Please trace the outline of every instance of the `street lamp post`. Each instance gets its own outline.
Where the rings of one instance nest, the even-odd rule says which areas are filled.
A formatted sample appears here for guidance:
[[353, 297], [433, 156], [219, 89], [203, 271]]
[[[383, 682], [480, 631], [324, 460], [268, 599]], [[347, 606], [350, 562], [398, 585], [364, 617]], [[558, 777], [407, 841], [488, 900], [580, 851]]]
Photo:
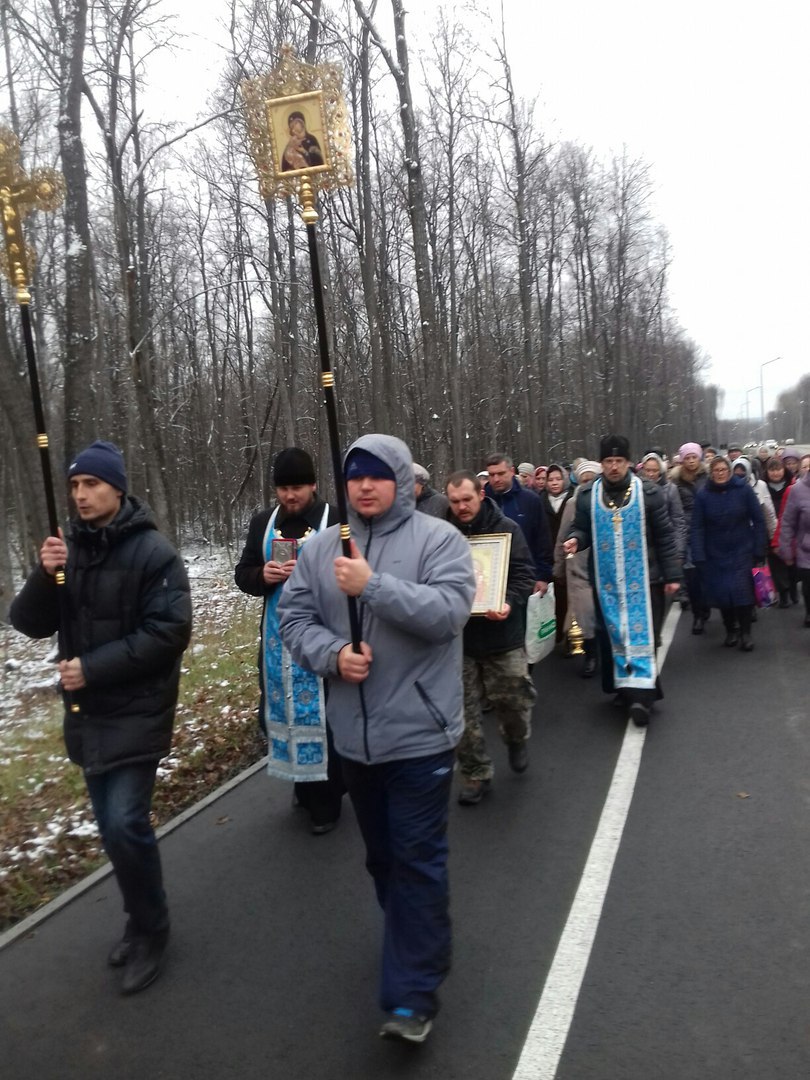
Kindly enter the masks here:
[[760, 371], [761, 375], [760, 380], [761, 416], [761, 420], [763, 427], [763, 435], [765, 432], [765, 424], [764, 391], [764, 367], [781, 359], [780, 355], [760, 365]]
[[749, 395], [756, 390], [761, 390], [761, 386], [755, 386], [746, 391], [746, 414], [747, 438], [751, 439], [750, 412]]

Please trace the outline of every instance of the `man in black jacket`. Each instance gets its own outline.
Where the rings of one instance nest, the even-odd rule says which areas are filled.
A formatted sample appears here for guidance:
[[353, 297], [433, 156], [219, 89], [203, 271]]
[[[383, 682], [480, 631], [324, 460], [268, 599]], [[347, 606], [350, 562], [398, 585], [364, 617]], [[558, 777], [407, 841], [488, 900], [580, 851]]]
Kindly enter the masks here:
[[[111, 966], [125, 966], [121, 990], [129, 994], [145, 988], [157, 977], [168, 937], [169, 921], [158, 846], [149, 816], [158, 761], [169, 752], [179, 683], [181, 657], [191, 633], [191, 604], [188, 577], [178, 552], [159, 532], [147, 504], [127, 494], [127, 479], [122, 454], [113, 443], [98, 441], [80, 453], [68, 470], [71, 493], [77, 512], [66, 538], [49, 536], [42, 545], [39, 564], [11, 605], [10, 623], [29, 637], [42, 638], [60, 631], [59, 674], [65, 700], [64, 735], [69, 758], [82, 767], [102, 840], [121, 891], [128, 919], [123, 938], [107, 957]], [[59, 588], [67, 590], [68, 627], [60, 627]], [[56, 572], [65, 566], [65, 585], [56, 584]], [[65, 641], [70, 643], [71, 655], [65, 655]]]
[[526, 604], [535, 587], [535, 567], [525, 538], [519, 526], [503, 514], [492, 501], [484, 495], [480, 479], [472, 472], [458, 471], [447, 479], [447, 494], [450, 506], [448, 518], [468, 537], [497, 533], [511, 533], [511, 540], [504, 606], [470, 618], [463, 632], [465, 729], [457, 750], [462, 783], [459, 804], [476, 805], [491, 788], [493, 765], [488, 754], [481, 721], [481, 702], [483, 694], [490, 701], [497, 716], [502, 737], [507, 746], [510, 766], [516, 773], [524, 772], [528, 766], [527, 741], [530, 735], [531, 712], [536, 693], [528, 672], [525, 650]]
[[494, 502], [502, 514], [520, 526], [535, 564], [536, 577], [534, 591], [544, 596], [552, 579], [553, 557], [553, 545], [548, 521], [538, 494], [523, 485], [517, 480], [514, 464], [510, 457], [497, 453], [488, 456], [485, 464], [488, 480], [484, 488], [484, 494]]
[[281, 640], [277, 607], [285, 583], [295, 569], [297, 555], [310, 538], [339, 521], [338, 512], [317, 494], [314, 462], [306, 451], [293, 447], [280, 451], [273, 463], [273, 480], [278, 500], [277, 507], [260, 511], [251, 518], [244, 548], [234, 574], [237, 586], [246, 594], [264, 598], [258, 663], [260, 690], [259, 723], [268, 741], [268, 772], [294, 782], [295, 803], [309, 812], [311, 832], [316, 835], [326, 834], [338, 824], [344, 791], [341, 764], [324, 717], [324, 688], [321, 680], [293, 663]]
[[665, 595], [676, 595], [683, 572], [676, 539], [662, 487], [637, 477], [631, 469], [629, 441], [621, 435], [607, 435], [601, 439], [600, 456], [603, 473], [577, 495], [575, 517], [562, 548], [568, 555], [591, 548], [590, 571], [594, 588], [603, 688], [608, 694], [618, 691], [616, 703], [627, 708], [635, 726], [646, 727], [654, 700], [662, 696], [655, 655], [664, 615]]

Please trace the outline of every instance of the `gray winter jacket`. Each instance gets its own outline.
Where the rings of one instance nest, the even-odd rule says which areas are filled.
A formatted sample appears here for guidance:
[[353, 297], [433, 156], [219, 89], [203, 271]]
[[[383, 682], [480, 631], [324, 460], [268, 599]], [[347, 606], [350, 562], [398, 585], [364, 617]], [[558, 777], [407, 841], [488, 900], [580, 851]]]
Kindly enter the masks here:
[[806, 570], [810, 569], [810, 473], [795, 482], [790, 488], [779, 527], [778, 542], [778, 553], [782, 559], [792, 562], [801, 569]]
[[337, 655], [350, 640], [347, 597], [337, 586], [332, 565], [341, 553], [339, 527], [330, 527], [306, 544], [279, 602], [281, 636], [296, 662], [329, 680], [327, 714], [339, 754], [356, 761], [375, 763], [429, 755], [455, 747], [463, 730], [462, 653], [461, 632], [470, 614], [475, 587], [469, 543], [453, 525], [416, 511], [411, 456], [406, 444], [394, 437], [376, 434], [361, 437], [349, 449], [363, 448], [386, 462], [395, 472], [397, 488], [394, 506], [376, 518], [366, 519], [349, 509], [352, 536], [374, 572], [358, 600], [363, 640], [371, 647], [373, 658], [368, 678], [360, 684], [345, 683], [337, 673]]

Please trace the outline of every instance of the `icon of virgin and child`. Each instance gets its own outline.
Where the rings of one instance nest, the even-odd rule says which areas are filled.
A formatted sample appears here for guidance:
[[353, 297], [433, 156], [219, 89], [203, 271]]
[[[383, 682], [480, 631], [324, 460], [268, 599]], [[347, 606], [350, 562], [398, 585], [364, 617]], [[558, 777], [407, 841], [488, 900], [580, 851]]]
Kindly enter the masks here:
[[286, 172], [316, 167], [325, 165], [324, 159], [319, 140], [307, 131], [305, 115], [300, 111], [293, 111], [288, 115], [287, 122], [289, 138], [282, 154], [280, 172]]

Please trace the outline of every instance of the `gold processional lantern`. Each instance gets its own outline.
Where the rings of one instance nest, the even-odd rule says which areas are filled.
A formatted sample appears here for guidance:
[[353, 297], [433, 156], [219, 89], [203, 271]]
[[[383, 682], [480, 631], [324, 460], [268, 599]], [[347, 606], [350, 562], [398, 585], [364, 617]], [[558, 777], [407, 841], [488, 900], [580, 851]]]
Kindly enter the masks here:
[[318, 218], [315, 202], [317, 192], [353, 185], [350, 129], [342, 91], [343, 69], [337, 64], [307, 65], [295, 57], [289, 45], [282, 46], [279, 66], [268, 74], [242, 83], [241, 89], [245, 106], [249, 151], [257, 169], [261, 195], [266, 200], [296, 196], [301, 204], [303, 221], [313, 226]]

